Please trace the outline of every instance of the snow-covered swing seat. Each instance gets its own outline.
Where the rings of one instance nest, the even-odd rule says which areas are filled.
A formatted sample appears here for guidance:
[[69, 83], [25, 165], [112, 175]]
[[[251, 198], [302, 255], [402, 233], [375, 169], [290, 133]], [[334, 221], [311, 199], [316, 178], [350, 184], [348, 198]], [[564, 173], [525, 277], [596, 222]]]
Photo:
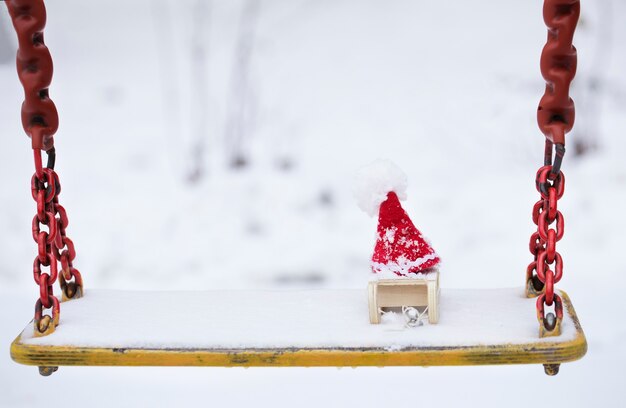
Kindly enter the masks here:
[[[514, 289], [464, 290], [441, 290], [440, 324], [408, 329], [395, 323], [374, 325], [369, 323], [367, 289], [354, 290], [236, 291], [181, 291], [146, 292], [82, 290], [82, 283], [70, 287], [63, 276], [68, 266], [66, 257], [59, 275], [63, 289], [62, 316], [55, 329], [54, 319], [48, 330], [39, 329], [42, 318], [42, 300], [38, 300], [35, 322], [31, 322], [11, 345], [11, 356], [18, 363], [39, 366], [41, 374], [50, 375], [59, 366], [417, 366], [512, 364], [543, 364], [547, 374], [556, 374], [560, 363], [576, 360], [586, 354], [586, 340], [569, 297], [561, 290], [549, 295], [561, 300], [562, 310], [557, 335], [542, 336], [538, 334], [535, 312], [536, 299], [527, 296], [529, 285], [536, 276], [527, 276], [527, 288]], [[42, 32], [45, 21], [45, 10], [42, 0], [8, 0], [7, 4], [20, 41], [21, 58], [18, 52], [18, 71], [26, 92], [26, 108], [39, 102], [51, 104], [47, 90], [51, 77], [51, 64], [40, 69], [50, 71], [47, 79], [33, 78], [19, 68], [29, 50], [39, 53], [44, 48]], [[49, 175], [41, 167], [41, 151], [54, 152], [48, 143], [54, 131], [42, 135], [47, 126], [54, 128], [40, 111], [25, 111], [35, 116], [24, 127], [33, 141], [37, 174]], [[44, 284], [41, 263], [37, 281], [44, 292], [53, 288]], [[578, 18], [578, 1], [560, 1], [574, 8], [571, 14]], [[38, 248], [59, 244], [45, 235]], [[42, 294], [45, 309], [46, 298], [58, 302], [56, 297]], [[558, 0], [546, 0], [546, 7], [554, 7]], [[29, 100], [29, 92], [35, 90], [36, 101]], [[38, 71], [31, 59], [28, 69]], [[41, 237], [41, 232], [33, 227], [34, 235]], [[41, 198], [49, 193], [43, 188]], [[544, 295], [539, 285], [537, 295]], [[79, 294], [73, 295], [79, 285]]]

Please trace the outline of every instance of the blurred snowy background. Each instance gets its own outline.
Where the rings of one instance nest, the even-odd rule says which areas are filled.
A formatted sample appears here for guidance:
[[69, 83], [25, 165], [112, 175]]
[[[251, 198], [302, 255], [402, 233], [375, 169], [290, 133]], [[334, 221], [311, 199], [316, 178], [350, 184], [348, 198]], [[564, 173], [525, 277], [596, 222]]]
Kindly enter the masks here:
[[[533, 227], [529, 212], [537, 198], [533, 177], [542, 159], [543, 138], [536, 126], [535, 110], [544, 88], [538, 61], [546, 36], [540, 1], [484, 0], [447, 2], [351, 0], [123, 1], [90, 2], [67, 0], [47, 2], [48, 20], [45, 36], [56, 66], [50, 94], [59, 109], [61, 125], [56, 137], [57, 167], [63, 186], [62, 201], [70, 215], [69, 233], [78, 247], [77, 265], [88, 288], [149, 289], [365, 287], [376, 222], [358, 209], [351, 195], [352, 176], [358, 168], [380, 157], [393, 159], [409, 176], [407, 211], [443, 258], [442, 287], [521, 287], [530, 257], [526, 246]], [[560, 206], [567, 220], [566, 236], [559, 246], [567, 267], [559, 286], [571, 295], [589, 341], [589, 354], [580, 362], [564, 365], [558, 377], [548, 379], [540, 366], [460, 368], [313, 369], [63, 368], [51, 378], [40, 378], [36, 369], [17, 365], [7, 356], [10, 342], [30, 319], [37, 292], [30, 270], [35, 250], [29, 227], [35, 208], [28, 189], [32, 168], [30, 145], [18, 121], [22, 92], [14, 67], [16, 41], [5, 7], [0, 7], [0, 123], [4, 152], [0, 165], [0, 255], [0, 407], [32, 406], [58, 398], [93, 406], [254, 405], [261, 406], [413, 406], [417, 404], [524, 407], [535, 401], [581, 406], [619, 406], [624, 400], [622, 365], [626, 363], [626, 327], [619, 312], [624, 311], [626, 165], [624, 159], [626, 120], [626, 0], [595, 0], [584, 1], [575, 43], [579, 51], [579, 69], [572, 91], [578, 112], [564, 166], [568, 188]]]

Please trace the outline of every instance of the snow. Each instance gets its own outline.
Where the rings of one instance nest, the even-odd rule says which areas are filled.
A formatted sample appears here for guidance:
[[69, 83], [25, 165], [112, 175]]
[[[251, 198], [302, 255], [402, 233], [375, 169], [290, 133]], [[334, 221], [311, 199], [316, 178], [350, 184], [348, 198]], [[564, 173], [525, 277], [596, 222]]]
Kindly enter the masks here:
[[356, 175], [354, 184], [353, 193], [359, 207], [369, 215], [373, 217], [377, 215], [381, 203], [387, 199], [387, 194], [392, 191], [395, 192], [400, 200], [405, 200], [407, 195], [406, 192], [408, 182], [406, 174], [394, 163], [390, 160], [386, 159], [378, 159], [370, 164], [359, 169]]
[[437, 258], [437, 254], [433, 253], [411, 261], [403, 257], [399, 257], [396, 262], [381, 263], [377, 262], [372, 262], [372, 267], [375, 274], [378, 279], [406, 278], [415, 279], [426, 279], [426, 277], [435, 274], [429, 273], [420, 273], [408, 272], [412, 268], [420, 266], [429, 260]]
[[31, 324], [24, 331], [22, 339], [27, 344], [116, 348], [206, 348], [210, 349], [265, 348], [373, 348], [396, 349], [425, 346], [521, 344], [551, 341], [564, 342], [574, 339], [576, 333], [573, 321], [567, 315], [562, 322], [563, 333], [558, 339], [550, 338], [539, 339], [534, 300], [526, 298], [522, 289], [495, 289], [479, 290], [445, 289], [441, 291], [439, 324], [408, 329], [396, 321], [375, 325], [369, 323], [367, 292], [366, 288], [346, 290], [335, 289], [272, 291], [201, 291], [155, 292], [90, 290], [84, 298], [63, 304], [63, 322], [52, 335], [34, 338]]
[[[388, 279], [407, 279], [430, 280], [437, 280], [437, 274], [433, 270], [429, 270], [426, 272], [416, 272], [406, 273], [400, 276], [395, 272], [402, 272], [409, 269], [413, 265], [410, 263], [404, 263], [400, 265], [392, 264], [372, 263], [375, 272], [371, 275], [375, 280]], [[428, 255], [425, 260], [421, 258], [415, 261], [418, 265], [430, 259]]]
[[[405, 209], [434, 243], [446, 263], [441, 288], [496, 288], [522, 285], [529, 255], [527, 242], [534, 228], [529, 212], [538, 197], [533, 178], [542, 161], [543, 137], [536, 125], [536, 109], [544, 88], [538, 60], [547, 37], [540, 2], [479, 0], [448, 2], [400, 0], [262, 1], [249, 82], [253, 87], [252, 135], [248, 140], [251, 167], [231, 172], [223, 160], [240, 11], [245, 0], [211, 1], [208, 25], [207, 110], [202, 116], [191, 107], [197, 84], [190, 76], [194, 0], [106, 1], [47, 1], [48, 18], [45, 39], [53, 55], [55, 70], [50, 93], [60, 112], [56, 165], [63, 185], [61, 200], [70, 218], [69, 233], [79, 251], [75, 264], [84, 275], [86, 289], [171, 290], [347, 288], [363, 289], [372, 276], [369, 264], [376, 222], [357, 209], [351, 193], [354, 171], [380, 157], [391, 158], [411, 177]], [[14, 69], [15, 48], [0, 54], [0, 132], [4, 154], [0, 165], [0, 407], [33, 407], [50, 403], [51, 398], [76, 400], [93, 407], [175, 406], [376, 407], [440, 406], [527, 407], [529, 398], [515, 398], [531, 389], [532, 401], [556, 401], [566, 407], [621, 406], [624, 399], [625, 336], [626, 204], [626, 76], [626, 3], [622, 0], [590, 0], [582, 2], [582, 20], [574, 37], [580, 60], [571, 93], [576, 104], [576, 121], [563, 166], [568, 185], [559, 206], [568, 227], [558, 246], [565, 263], [564, 279], [556, 285], [570, 294], [589, 340], [589, 353], [580, 361], [562, 366], [559, 376], [546, 379], [540, 366], [323, 369], [63, 368], [50, 378], [39, 378], [36, 369], [11, 362], [8, 345], [31, 318], [38, 291], [30, 272], [36, 249], [29, 228], [35, 209], [30, 193], [32, 155], [18, 115], [24, 95]], [[193, 186], [186, 181], [198, 130], [197, 116], [204, 130], [206, 177]], [[573, 141], [584, 133], [596, 141], [599, 147], [584, 157], [575, 157]], [[10, 30], [5, 8], [0, 3], [0, 37]]]

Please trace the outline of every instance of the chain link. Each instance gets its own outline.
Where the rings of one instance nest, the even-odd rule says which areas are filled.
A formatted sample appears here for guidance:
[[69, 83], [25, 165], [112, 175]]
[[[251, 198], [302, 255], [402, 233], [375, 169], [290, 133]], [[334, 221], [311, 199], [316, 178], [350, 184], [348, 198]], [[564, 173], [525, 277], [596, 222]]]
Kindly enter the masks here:
[[[32, 195], [37, 205], [37, 211], [32, 221], [32, 236], [37, 245], [38, 251], [33, 263], [33, 276], [40, 289], [40, 295], [35, 307], [35, 327], [39, 335], [44, 335], [52, 332], [59, 319], [59, 304], [53, 292], [53, 285], [58, 277], [58, 260], [54, 252], [59, 234], [59, 224], [55, 214], [54, 201], [58, 190], [54, 171], [47, 168], [38, 168], [39, 160], [35, 160], [36, 171], [31, 180], [31, 189]], [[51, 309], [51, 316], [43, 315], [44, 309]], [[47, 227], [47, 231], [41, 230], [43, 226]], [[42, 267], [47, 267], [49, 271], [44, 271]], [[36, 149], [36, 155], [42, 153]]]
[[[544, 165], [538, 170], [535, 181], [537, 190], [540, 194], [540, 200], [533, 205], [532, 218], [533, 222], [537, 227], [537, 231], [530, 236], [529, 249], [534, 258], [527, 268], [526, 277], [526, 292], [529, 297], [537, 296], [537, 316], [540, 323], [540, 336], [552, 336], [560, 334], [560, 323], [563, 315], [561, 298], [554, 290], [554, 285], [560, 281], [563, 275], [563, 260], [556, 248], [564, 233], [564, 217], [558, 209], [558, 200], [562, 198], [565, 190], [565, 177], [560, 169], [565, 150], [565, 134], [570, 131], [574, 123], [575, 113], [574, 104], [569, 95], [569, 86], [575, 75], [577, 62], [576, 48], [571, 44], [580, 12], [579, 0], [545, 0], [543, 11], [544, 20], [548, 28], [548, 38], [541, 55], [541, 72], [546, 82], [546, 90], [539, 104], [537, 115], [539, 128], [546, 137], [546, 143], [544, 155]], [[554, 307], [554, 312], [546, 314], [545, 306]], [[553, 161], [553, 149], [556, 153]]]
[[540, 128], [550, 143], [565, 145], [565, 134], [571, 130], [574, 123], [575, 115], [574, 103], [569, 94], [569, 87], [576, 73], [577, 61], [576, 49], [572, 44], [574, 34], [580, 11], [579, 0], [544, 0], [543, 17], [548, 30], [548, 36], [547, 41], [542, 51], [540, 65], [542, 75], [546, 82], [545, 92], [540, 101], [537, 114], [538, 123]]
[[[43, 0], [7, 0], [6, 4], [18, 38], [17, 67], [18, 75], [24, 89], [24, 100], [21, 111], [22, 124], [26, 134], [30, 137], [34, 154], [35, 173], [31, 180], [31, 194], [37, 205], [37, 211], [32, 222], [32, 236], [37, 245], [37, 255], [33, 263], [33, 277], [39, 288], [39, 298], [36, 303], [34, 322], [37, 336], [52, 333], [59, 321], [60, 307], [58, 299], [54, 296], [53, 285], [59, 278], [64, 300], [82, 296], [82, 277], [79, 271], [72, 266], [76, 254], [73, 243], [65, 234], [69, 221], [65, 210], [59, 203], [58, 197], [61, 191], [61, 186], [58, 175], [54, 170], [56, 155], [54, 147], [54, 135], [57, 130], [59, 121], [55, 103], [50, 99], [48, 88], [51, 82], [53, 73], [53, 65], [50, 53], [44, 42], [43, 30], [46, 22], [46, 10]], [[43, 167], [42, 159], [42, 151], [48, 155], [47, 167]], [[62, 263], [59, 275], [58, 262]], [[51, 314], [45, 314], [45, 309], [49, 309]]]
[[53, 136], [57, 130], [59, 121], [55, 104], [49, 97], [48, 88], [51, 82], [53, 73], [53, 65], [50, 53], [44, 42], [43, 30], [46, 23], [46, 11], [43, 0], [7, 0], [6, 3], [15, 29], [18, 35], [17, 69], [19, 77], [24, 89], [25, 99], [22, 105], [21, 115], [23, 128], [32, 140], [32, 148], [47, 151], [52, 148], [54, 143]]

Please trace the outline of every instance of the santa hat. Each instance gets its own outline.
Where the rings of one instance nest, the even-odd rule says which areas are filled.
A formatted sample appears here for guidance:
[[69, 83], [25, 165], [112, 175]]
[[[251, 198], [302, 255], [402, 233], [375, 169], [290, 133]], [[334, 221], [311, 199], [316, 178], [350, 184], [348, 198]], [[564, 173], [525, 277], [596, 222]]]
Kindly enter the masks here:
[[378, 218], [377, 239], [372, 258], [372, 271], [380, 275], [392, 277], [397, 276], [411, 276], [411, 274], [425, 273], [439, 264], [440, 260], [435, 252], [416, 227], [400, 204], [399, 195], [404, 198], [406, 186], [406, 177], [402, 171], [390, 161], [377, 161], [367, 168], [361, 171], [356, 192], [360, 207], [371, 213], [378, 208]]
[[386, 199], [380, 206], [377, 233], [377, 239], [372, 258], [372, 268], [374, 272], [386, 274], [391, 272], [398, 276], [406, 276], [412, 273], [422, 273], [437, 265], [440, 261], [434, 250], [426, 241], [420, 232], [414, 225], [402, 206], [395, 192], [389, 192]]

